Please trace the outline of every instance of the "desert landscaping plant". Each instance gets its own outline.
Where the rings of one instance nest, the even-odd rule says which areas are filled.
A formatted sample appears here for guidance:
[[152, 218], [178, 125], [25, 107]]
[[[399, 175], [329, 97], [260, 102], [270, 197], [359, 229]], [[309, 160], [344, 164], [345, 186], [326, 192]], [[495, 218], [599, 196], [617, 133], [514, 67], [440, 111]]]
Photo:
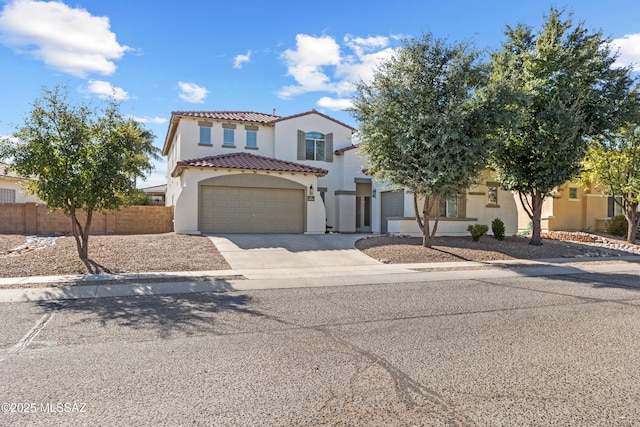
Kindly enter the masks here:
[[524, 209], [532, 221], [533, 227], [530, 245], [541, 245], [541, 219], [543, 202], [561, 185], [576, 176], [582, 168], [581, 161], [585, 154], [590, 137], [613, 131], [624, 109], [620, 108], [634, 83], [631, 73], [632, 67], [614, 67], [617, 56], [612, 50], [610, 41], [599, 32], [589, 31], [582, 22], [574, 26], [570, 16], [565, 21], [562, 10], [551, 8], [542, 29], [536, 33], [527, 25], [508, 26], [505, 33], [507, 38], [500, 51], [493, 54], [490, 64], [491, 78], [486, 93], [486, 100], [494, 114], [490, 120], [496, 122], [492, 134], [495, 142], [492, 165], [496, 172], [496, 177], [505, 189], [517, 192]]
[[414, 216], [423, 235], [423, 245], [430, 248], [437, 229], [441, 201], [456, 197], [457, 193], [473, 184], [479, 172], [485, 167], [487, 153], [483, 114], [477, 93], [486, 83], [486, 72], [480, 61], [481, 55], [466, 44], [451, 44], [427, 34], [420, 38], [408, 39], [392, 58], [377, 67], [372, 83], [362, 82], [358, 85], [350, 111], [359, 123], [362, 151], [368, 160], [368, 170], [378, 178], [414, 193]]
[[622, 237], [627, 235], [628, 227], [628, 221], [624, 215], [617, 215], [607, 220], [606, 225], [606, 231], [613, 235]]
[[[625, 230], [611, 234], [622, 236], [627, 235], [627, 242], [636, 243], [636, 231], [640, 225], [640, 215], [638, 215], [638, 207], [640, 203], [640, 116], [613, 134], [602, 135], [590, 141], [590, 146], [584, 161], [584, 171], [581, 179], [588, 184], [593, 184], [599, 191], [617, 196], [612, 199], [622, 208], [624, 221], [614, 217], [612, 223], [617, 229], [624, 226]], [[628, 103], [637, 105], [633, 110], [640, 112], [640, 100], [637, 92], [633, 91], [629, 93]]]
[[487, 225], [483, 224], [477, 224], [471, 225], [472, 224], [468, 225], [467, 230], [471, 233], [473, 242], [478, 242], [482, 236], [483, 236], [488, 232], [489, 228]]
[[135, 187], [134, 177], [144, 177], [153, 170], [152, 159], [157, 157], [157, 149], [153, 145], [154, 135], [132, 119], [121, 114], [115, 101], [111, 100], [103, 108], [96, 110], [85, 104], [74, 106], [68, 102], [68, 88], [57, 87], [52, 90], [44, 89], [40, 98], [36, 100], [22, 127], [14, 135], [15, 139], [3, 138], [0, 144], [0, 159], [9, 163], [9, 169], [14, 170], [20, 176], [31, 179], [29, 191], [35, 194], [52, 210], [61, 209], [70, 219], [79, 257], [83, 260], [88, 260], [88, 243], [93, 213], [117, 209], [129, 203], [130, 196], [140, 194]]
[[494, 237], [500, 241], [504, 240], [505, 234], [505, 228], [504, 223], [500, 218], [496, 218], [492, 221], [491, 226], [492, 232]]

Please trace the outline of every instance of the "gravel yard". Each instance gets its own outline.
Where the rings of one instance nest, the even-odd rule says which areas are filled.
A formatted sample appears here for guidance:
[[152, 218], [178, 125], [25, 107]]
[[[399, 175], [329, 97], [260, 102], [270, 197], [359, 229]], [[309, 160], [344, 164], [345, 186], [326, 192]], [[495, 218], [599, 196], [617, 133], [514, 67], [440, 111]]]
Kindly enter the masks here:
[[[172, 233], [145, 235], [98, 235], [89, 237], [89, 256], [92, 262], [87, 266], [78, 257], [74, 238], [70, 236], [53, 237], [36, 239], [18, 235], [0, 235], [0, 277], [13, 277], [96, 273], [129, 273], [163, 271], [190, 271], [231, 269], [208, 237], [181, 235]], [[6, 252], [27, 242], [31, 243], [18, 251]]]
[[356, 247], [363, 252], [373, 258], [387, 263], [420, 263], [526, 259], [565, 258], [589, 258], [640, 254], [640, 246], [628, 246], [625, 242], [611, 238], [606, 238], [600, 243], [584, 243], [568, 241], [550, 240], [544, 240], [542, 246], [533, 246], [528, 244], [529, 237], [506, 237], [502, 242], [490, 236], [483, 236], [479, 242], [473, 242], [471, 237], [437, 237], [432, 248], [422, 247], [422, 238], [386, 236], [373, 236], [356, 242]]

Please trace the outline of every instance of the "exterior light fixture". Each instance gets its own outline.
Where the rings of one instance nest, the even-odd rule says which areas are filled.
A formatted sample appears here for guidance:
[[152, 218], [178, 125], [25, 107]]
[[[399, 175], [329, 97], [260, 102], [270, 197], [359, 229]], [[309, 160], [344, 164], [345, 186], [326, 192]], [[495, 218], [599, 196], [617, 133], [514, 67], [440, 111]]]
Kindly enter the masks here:
[[312, 183], [309, 187], [309, 195], [314, 195], [314, 189]]
[[372, 191], [372, 198], [376, 198], [377, 190], [374, 188]]

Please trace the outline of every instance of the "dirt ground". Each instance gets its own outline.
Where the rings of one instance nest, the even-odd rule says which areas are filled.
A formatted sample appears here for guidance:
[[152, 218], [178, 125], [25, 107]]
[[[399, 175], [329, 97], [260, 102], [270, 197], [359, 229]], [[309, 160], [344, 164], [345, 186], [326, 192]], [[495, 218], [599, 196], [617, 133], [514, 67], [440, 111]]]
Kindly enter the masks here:
[[[46, 237], [38, 240], [19, 235], [0, 235], [0, 277], [21, 277], [34, 276], [97, 273], [127, 273], [169, 271], [198, 271], [231, 269], [208, 237], [181, 235], [173, 233], [166, 234], [89, 236], [89, 255], [90, 261], [87, 265], [79, 259], [74, 238], [70, 236]], [[6, 252], [25, 244], [27, 248], [12, 252]]]
[[529, 237], [506, 237], [502, 242], [490, 236], [483, 236], [479, 242], [473, 242], [471, 237], [438, 237], [431, 248], [422, 247], [422, 239], [414, 237], [374, 236], [358, 241], [355, 246], [363, 252], [373, 258], [382, 261], [392, 263], [420, 263], [525, 259], [574, 258], [590, 258], [629, 255], [634, 254], [622, 249], [627, 243], [611, 238], [605, 239], [604, 243], [583, 243], [570, 241], [550, 240], [543, 240], [543, 246], [533, 246], [528, 244]]

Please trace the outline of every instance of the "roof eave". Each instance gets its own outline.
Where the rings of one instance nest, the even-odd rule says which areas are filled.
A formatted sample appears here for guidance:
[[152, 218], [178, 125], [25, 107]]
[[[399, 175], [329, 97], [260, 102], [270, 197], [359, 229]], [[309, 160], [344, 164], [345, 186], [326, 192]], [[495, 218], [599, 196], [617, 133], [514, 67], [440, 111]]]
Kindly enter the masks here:
[[170, 121], [162, 151], [162, 156], [167, 156], [171, 147], [175, 134], [177, 130], [177, 125], [180, 119], [180, 116], [174, 113], [172, 113]]
[[285, 171], [265, 169], [257, 169], [234, 167], [224, 166], [226, 167], [205, 165], [194, 166], [190, 165], [176, 164], [176, 165], [171, 173], [171, 177], [176, 178], [182, 175], [186, 169], [197, 168], [201, 169], [204, 168], [216, 169], [214, 168], [223, 169], [244, 170], [248, 170], [256, 172], [277, 173], [286, 173], [307, 175], [310, 174], [316, 175], [318, 177], [322, 177], [327, 175], [329, 171], [322, 169], [319, 171]]

